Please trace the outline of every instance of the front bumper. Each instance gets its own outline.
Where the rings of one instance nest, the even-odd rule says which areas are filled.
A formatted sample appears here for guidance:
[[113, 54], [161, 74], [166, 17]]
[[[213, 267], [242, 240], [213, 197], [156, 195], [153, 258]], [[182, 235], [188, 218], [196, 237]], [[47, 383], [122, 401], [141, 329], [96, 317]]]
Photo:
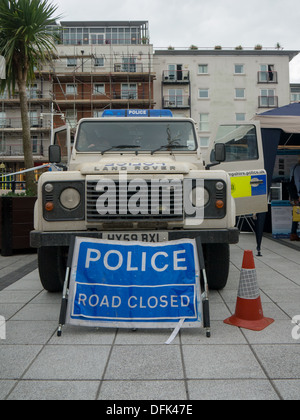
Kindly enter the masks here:
[[[236, 244], [239, 240], [239, 231], [236, 227], [231, 229], [201, 230], [174, 230], [166, 232], [169, 241], [181, 239], [193, 239], [200, 237], [202, 243], [219, 243]], [[80, 237], [102, 239], [102, 232], [95, 231], [91, 231], [51, 232], [32, 231], [30, 235], [30, 243], [31, 247], [36, 248], [54, 246], [70, 246], [71, 238], [75, 236]]]

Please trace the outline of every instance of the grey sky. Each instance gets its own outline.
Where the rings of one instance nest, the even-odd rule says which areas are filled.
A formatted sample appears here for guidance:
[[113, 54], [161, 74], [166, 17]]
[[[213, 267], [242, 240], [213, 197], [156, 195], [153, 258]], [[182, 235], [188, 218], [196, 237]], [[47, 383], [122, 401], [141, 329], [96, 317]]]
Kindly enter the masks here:
[[[233, 48], [239, 45], [251, 48], [260, 43], [263, 47], [274, 48], [278, 42], [285, 50], [300, 50], [300, 2], [296, 0], [241, 0], [146, 0], [53, 0], [52, 3], [58, 5], [58, 14], [62, 14], [61, 20], [145, 20], [149, 21], [150, 41], [155, 48], [173, 46], [177, 48], [186, 48], [193, 44], [201, 48], [208, 47], [212, 48], [216, 45]], [[291, 82], [300, 82], [300, 55], [291, 62]]]

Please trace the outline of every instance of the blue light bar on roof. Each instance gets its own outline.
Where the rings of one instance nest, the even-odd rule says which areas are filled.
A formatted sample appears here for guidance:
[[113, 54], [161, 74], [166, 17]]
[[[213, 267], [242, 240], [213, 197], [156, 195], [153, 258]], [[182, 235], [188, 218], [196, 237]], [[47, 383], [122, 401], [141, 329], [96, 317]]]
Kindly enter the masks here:
[[169, 110], [139, 109], [120, 109], [118, 110], [107, 110], [103, 111], [102, 117], [173, 117], [173, 113]]

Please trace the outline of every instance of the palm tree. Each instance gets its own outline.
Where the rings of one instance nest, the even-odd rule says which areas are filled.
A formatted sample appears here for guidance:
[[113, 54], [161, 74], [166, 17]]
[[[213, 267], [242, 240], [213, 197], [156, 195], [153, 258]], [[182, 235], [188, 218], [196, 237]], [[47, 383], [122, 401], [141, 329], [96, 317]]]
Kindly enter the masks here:
[[[0, 91], [4, 91], [5, 87], [10, 92], [14, 93], [17, 87], [19, 92], [23, 139], [24, 162], [26, 169], [34, 167], [31, 142], [27, 95], [26, 88], [31, 84], [35, 77], [34, 70], [38, 64], [48, 62], [55, 49], [55, 40], [54, 33], [48, 27], [54, 24], [59, 17], [54, 18], [53, 15], [57, 10], [57, 6], [48, 3], [47, 0], [0, 0], [0, 55], [4, 56], [6, 63], [6, 80], [2, 80]], [[26, 173], [26, 190], [32, 193], [36, 193], [36, 186], [33, 172]]]

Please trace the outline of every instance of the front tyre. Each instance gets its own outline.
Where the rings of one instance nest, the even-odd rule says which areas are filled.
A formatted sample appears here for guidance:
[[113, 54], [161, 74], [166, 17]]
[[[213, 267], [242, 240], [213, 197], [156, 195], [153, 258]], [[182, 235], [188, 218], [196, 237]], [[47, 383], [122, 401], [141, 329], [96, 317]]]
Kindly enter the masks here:
[[63, 290], [63, 286], [65, 278], [66, 267], [67, 261], [67, 247], [42, 247], [38, 249], [38, 266], [40, 278], [42, 284], [45, 290], [52, 293], [60, 292]]
[[205, 263], [206, 272], [209, 289], [214, 290], [221, 290], [226, 286], [228, 278], [229, 273], [230, 257], [230, 249], [229, 244], [218, 243], [220, 244], [205, 244], [203, 247]]

